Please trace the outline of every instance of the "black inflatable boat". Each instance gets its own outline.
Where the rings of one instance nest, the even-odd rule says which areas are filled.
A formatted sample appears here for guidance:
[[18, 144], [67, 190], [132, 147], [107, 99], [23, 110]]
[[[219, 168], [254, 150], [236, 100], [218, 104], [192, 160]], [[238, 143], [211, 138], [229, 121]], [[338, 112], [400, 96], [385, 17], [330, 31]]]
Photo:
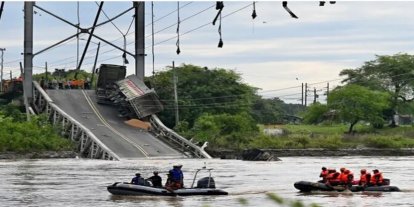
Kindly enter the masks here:
[[[220, 189], [215, 189], [215, 182], [211, 175], [211, 169], [207, 169], [203, 168], [204, 169], [198, 169], [195, 174], [192, 184], [190, 188], [183, 188], [171, 191], [164, 188], [158, 188], [148, 185], [137, 185], [129, 183], [123, 182], [117, 182], [109, 186], [107, 186], [107, 190], [112, 194], [117, 195], [138, 195], [136, 196], [144, 195], [167, 196], [181, 196], [204, 195], [228, 195], [228, 192]], [[203, 170], [209, 171], [209, 176], [199, 179], [196, 186], [194, 186], [197, 174]]]
[[[297, 181], [299, 182], [294, 183], [294, 187], [302, 192], [321, 191], [342, 191], [346, 190], [346, 188], [342, 186], [336, 186], [332, 187], [328, 186], [323, 183], [316, 182], [302, 181]], [[396, 192], [401, 190], [397, 187], [388, 185], [376, 186], [371, 186], [365, 187], [356, 185], [352, 185], [348, 190], [353, 191], [351, 192], [368, 191], [389, 192]]]

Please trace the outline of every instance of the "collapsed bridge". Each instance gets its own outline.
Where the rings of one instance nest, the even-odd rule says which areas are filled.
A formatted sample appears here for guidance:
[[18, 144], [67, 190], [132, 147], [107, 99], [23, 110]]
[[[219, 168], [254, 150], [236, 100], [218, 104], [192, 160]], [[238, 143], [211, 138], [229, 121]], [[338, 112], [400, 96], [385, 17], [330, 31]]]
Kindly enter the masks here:
[[45, 91], [37, 82], [33, 82], [33, 108], [38, 113], [45, 113], [53, 124], [61, 129], [61, 134], [75, 142], [78, 150], [82, 157], [113, 160], [141, 158], [182, 157], [211, 158], [204, 150], [167, 127], [163, 124], [155, 114], [163, 109], [154, 91], [146, 87], [144, 83], [134, 76], [129, 76], [125, 79], [113, 81], [114, 85], [106, 83], [104, 85], [112, 90], [101, 90], [98, 79], [97, 90], [71, 89], [66, 90], [56, 89]]

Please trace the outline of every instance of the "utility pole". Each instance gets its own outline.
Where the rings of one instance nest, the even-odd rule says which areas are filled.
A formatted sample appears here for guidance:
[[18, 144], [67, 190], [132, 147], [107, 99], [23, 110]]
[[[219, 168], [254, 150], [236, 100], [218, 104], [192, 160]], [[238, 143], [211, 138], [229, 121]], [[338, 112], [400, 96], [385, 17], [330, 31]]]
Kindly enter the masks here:
[[33, 65], [33, 10], [34, 2], [32, 1], [28, 1], [24, 2], [24, 83], [25, 81], [24, 88], [24, 93], [25, 93], [28, 100], [29, 101], [31, 100], [33, 96], [32, 87], [33, 77], [32, 79]]
[[176, 122], [175, 126], [177, 126], [179, 122], [179, 115], [178, 102], [177, 85], [177, 79], [178, 79], [176, 75], [175, 65], [174, 61], [172, 62], [173, 66], [173, 77], [174, 93], [175, 110], [175, 119], [176, 117], [175, 122]]
[[[30, 121], [29, 106], [26, 92], [27, 91], [23, 90], [23, 97], [26, 113], [27, 122], [28, 121]], [[24, 72], [22, 71], [24, 71], [21, 61], [20, 63], [21, 77], [25, 78]], [[24, 78], [23, 80], [23, 88], [25, 88], [25, 83], [26, 85]]]
[[307, 105], [307, 97], [308, 87], [306, 82], [305, 85], [305, 98], [304, 100], [305, 104], [305, 108]]
[[135, 9], [135, 74], [139, 79], [144, 80], [145, 70], [145, 4], [144, 0], [139, 2], [133, 2], [133, 5]]
[[302, 90], [301, 103], [302, 107], [304, 104], [304, 83], [302, 83], [302, 88], [301, 86]]
[[45, 63], [45, 84], [47, 87], [48, 83], [48, 66], [46, 61]]
[[327, 84], [326, 100], [328, 100], [329, 92], [329, 81]]
[[10, 71], [10, 80], [12, 80], [12, 71]]
[[7, 49], [3, 48], [0, 48], [1, 54], [1, 66], [0, 79], [1, 83], [0, 88], [0, 92], [3, 92], [3, 64], [4, 58], [3, 60], [4, 51]]
[[316, 100], [318, 96], [316, 93], [316, 88], [314, 88], [314, 100], [313, 102], [315, 105], [316, 101]]
[[92, 70], [92, 75], [91, 80], [89, 84], [90, 84], [90, 89], [94, 88], [93, 87], [93, 82], [95, 71], [96, 66], [98, 58], [98, 56], [100, 48], [100, 42], [98, 42], [97, 46], [97, 50], [95, 58], [94, 63]]

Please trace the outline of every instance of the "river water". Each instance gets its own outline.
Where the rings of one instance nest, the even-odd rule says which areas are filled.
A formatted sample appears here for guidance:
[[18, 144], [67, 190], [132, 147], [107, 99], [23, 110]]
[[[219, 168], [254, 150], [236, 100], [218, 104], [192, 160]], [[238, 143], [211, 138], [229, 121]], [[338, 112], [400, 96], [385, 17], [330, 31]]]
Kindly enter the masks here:
[[[175, 207], [210, 206], [224, 206], [228, 207], [241, 206], [279, 206], [268, 198], [266, 193], [273, 193], [288, 200], [299, 200], [308, 205], [314, 203], [324, 206], [359, 206], [363, 207], [394, 206], [414, 206], [414, 157], [284, 157], [280, 162], [257, 162], [234, 160], [221, 160], [217, 159], [209, 160], [187, 159], [178, 160], [162, 159], [151, 159], [112, 161], [81, 159], [0, 160], [0, 206], [97, 206], [101, 207], [108, 206], [171, 206]], [[113, 196], [106, 190], [106, 186], [116, 181], [130, 181], [135, 172], [140, 172], [145, 177], [150, 176], [154, 170], [166, 172], [174, 162], [183, 164], [186, 186], [191, 185], [194, 170], [203, 166], [205, 161], [208, 168], [214, 168], [213, 175], [216, 182], [216, 186], [229, 192], [229, 196], [195, 196], [191, 197]], [[321, 166], [341, 168], [343, 166], [357, 172], [362, 168], [372, 169], [377, 168], [383, 171], [384, 177], [391, 179], [391, 185], [399, 186], [402, 192], [364, 193], [339, 193], [335, 192], [303, 194], [298, 192], [293, 186], [294, 181], [304, 180], [317, 181]], [[165, 180], [165, 172], [160, 174]], [[247, 201], [242, 203], [241, 199]], [[356, 177], [360, 176], [356, 172]]]

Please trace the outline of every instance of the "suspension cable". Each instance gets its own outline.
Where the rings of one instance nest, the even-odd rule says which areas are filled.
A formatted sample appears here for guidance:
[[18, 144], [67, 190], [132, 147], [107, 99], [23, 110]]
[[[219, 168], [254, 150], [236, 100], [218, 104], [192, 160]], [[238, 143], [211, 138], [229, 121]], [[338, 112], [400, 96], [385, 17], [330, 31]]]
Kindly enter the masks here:
[[181, 50], [180, 52], [180, 32], [179, 34], [180, 26], [180, 5], [178, 0], [177, 3], [177, 31], [176, 29], [177, 37], [177, 41], [176, 43], [177, 49], [176, 51], [177, 55], [180, 54]]

